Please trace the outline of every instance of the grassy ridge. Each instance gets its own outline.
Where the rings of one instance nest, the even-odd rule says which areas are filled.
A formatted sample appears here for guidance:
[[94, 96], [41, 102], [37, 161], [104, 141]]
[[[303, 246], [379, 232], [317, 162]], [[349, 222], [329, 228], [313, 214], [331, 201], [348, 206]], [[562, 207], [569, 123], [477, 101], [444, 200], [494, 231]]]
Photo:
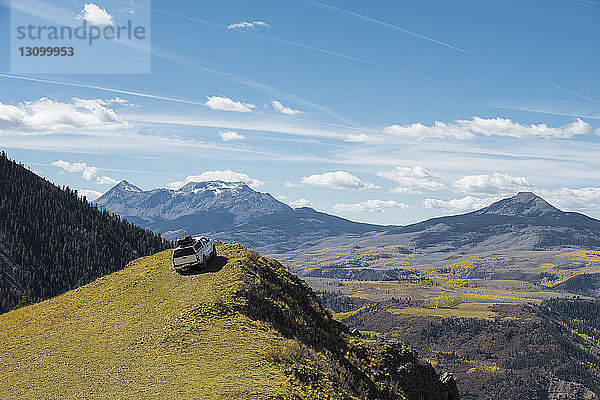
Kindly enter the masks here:
[[175, 395], [181, 398], [209, 398], [219, 396], [249, 397], [254, 392], [268, 394], [290, 386], [281, 369], [266, 361], [266, 353], [275, 347], [280, 339], [273, 333], [241, 314], [219, 315], [219, 307], [235, 301], [234, 294], [243, 283], [239, 268], [224, 268], [217, 273], [182, 277], [169, 270], [169, 251], [139, 259], [123, 270], [59, 297], [0, 316], [1, 368], [0, 398], [77, 398], [81, 397], [110, 398], [165, 398]]
[[124, 269], [52, 299], [0, 315], [0, 399], [144, 398], [148, 399], [281, 398], [395, 398], [450, 399], [453, 386], [441, 384], [431, 366], [419, 360], [415, 353], [401, 345], [369, 342], [348, 335], [343, 327], [328, 316], [308, 286], [280, 265], [238, 245], [220, 244], [218, 248], [219, 257], [209, 271], [181, 276], [170, 269], [170, 251], [135, 260]]

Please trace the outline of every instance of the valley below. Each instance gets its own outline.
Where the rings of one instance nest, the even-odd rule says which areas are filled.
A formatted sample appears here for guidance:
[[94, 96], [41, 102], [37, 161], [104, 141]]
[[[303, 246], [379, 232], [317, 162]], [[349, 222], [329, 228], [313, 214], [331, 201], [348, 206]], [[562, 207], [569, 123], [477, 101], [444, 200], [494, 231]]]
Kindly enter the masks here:
[[351, 246], [331, 248], [320, 246], [295, 255], [287, 255], [287, 266], [302, 276], [339, 320], [367, 337], [394, 340], [408, 344], [429, 360], [440, 371], [452, 371], [457, 378], [462, 399], [596, 399], [600, 390], [600, 326], [598, 316], [600, 303], [597, 299], [600, 265], [600, 251], [567, 248], [558, 250], [517, 250], [470, 254], [466, 248], [459, 252], [410, 250], [401, 246], [372, 246], [372, 241], [386, 234], [363, 239], [366, 245], [361, 247], [355, 239]]

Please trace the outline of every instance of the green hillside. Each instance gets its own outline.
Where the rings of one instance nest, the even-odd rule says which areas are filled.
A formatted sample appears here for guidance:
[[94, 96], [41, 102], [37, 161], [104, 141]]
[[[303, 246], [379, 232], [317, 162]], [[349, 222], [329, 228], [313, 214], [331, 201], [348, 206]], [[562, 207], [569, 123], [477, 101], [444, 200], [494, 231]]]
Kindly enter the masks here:
[[141, 256], [152, 254], [169, 247], [169, 243], [153, 232], [143, 229], [105, 211], [92, 206], [74, 191], [67, 187], [60, 188], [9, 159], [4, 152], [0, 152], [0, 313], [10, 310], [25, 298], [34, 301], [50, 298], [122, 268], [130, 261]]
[[345, 327], [332, 319], [306, 284], [275, 261], [267, 259], [237, 244], [218, 244], [218, 259], [205, 271], [180, 275], [170, 270], [170, 250], [134, 261], [124, 269], [52, 299], [0, 315], [0, 398], [5, 399], [192, 399], [230, 398], [235, 399], [336, 399], [340, 398], [419, 399], [458, 399], [454, 381], [443, 384], [431, 366], [402, 344], [365, 340], [351, 335]]

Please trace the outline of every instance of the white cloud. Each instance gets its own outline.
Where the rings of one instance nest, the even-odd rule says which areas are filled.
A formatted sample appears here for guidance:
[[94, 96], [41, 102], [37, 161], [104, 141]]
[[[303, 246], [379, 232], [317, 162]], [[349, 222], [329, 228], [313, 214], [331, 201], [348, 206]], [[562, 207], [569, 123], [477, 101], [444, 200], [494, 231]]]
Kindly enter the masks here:
[[92, 201], [97, 199], [98, 198], [102, 195], [102, 192], [94, 191], [96, 190], [90, 190], [85, 189], [81, 190], [78, 190], [78, 195], [81, 197], [86, 197], [88, 201]]
[[314, 206], [314, 204], [309, 200], [305, 198], [303, 198], [296, 201], [289, 203], [290, 206], [294, 208], [309, 207], [313, 208]]
[[420, 190], [442, 190], [447, 188], [443, 183], [439, 182], [440, 176], [420, 166], [411, 167], [399, 166], [395, 170], [380, 172], [376, 174], [379, 176], [391, 180], [397, 183], [398, 187], [392, 189], [392, 193], [402, 193], [407, 194], [416, 193], [420, 193]]
[[551, 203], [561, 208], [572, 210], [583, 210], [587, 211], [592, 210], [596, 211], [600, 210], [600, 187], [585, 187], [578, 189], [573, 189], [564, 187], [560, 189], [551, 191], [542, 191], [542, 194], [545, 199]]
[[418, 123], [407, 125], [393, 125], [384, 128], [383, 132], [387, 134], [405, 137], [420, 138], [432, 137], [437, 138], [453, 138], [463, 140], [472, 139], [479, 135], [484, 136], [498, 136], [518, 138], [522, 139], [529, 138], [557, 138], [561, 139], [570, 138], [577, 135], [592, 134], [593, 130], [589, 124], [578, 118], [572, 123], [559, 127], [550, 127], [545, 124], [533, 124], [527, 125], [514, 122], [509, 119], [498, 118], [488, 119], [476, 117], [470, 120], [456, 120], [450, 123], [436, 121], [431, 127]]
[[278, 111], [283, 114], [290, 115], [294, 115], [303, 114], [303, 112], [299, 110], [284, 106], [281, 102], [274, 100], [272, 101], [271, 102], [271, 106]]
[[486, 198], [478, 198], [471, 196], [467, 196], [461, 199], [453, 199], [448, 201], [426, 198], [423, 203], [426, 208], [433, 209], [440, 209], [453, 212], [466, 212], [476, 210], [488, 206], [494, 202], [500, 200], [500, 197]]
[[498, 173], [494, 173], [493, 175], [472, 175], [466, 176], [453, 182], [453, 186], [458, 190], [464, 193], [473, 194], [508, 194], [523, 189], [529, 189], [533, 186], [526, 177], [516, 177]]
[[186, 177], [185, 181], [173, 182], [170, 183], [166, 186], [172, 189], [178, 189], [188, 183], [193, 182], [216, 181], [218, 180], [226, 182], [243, 182], [253, 189], [257, 189], [264, 184], [262, 181], [253, 178], [246, 174], [237, 172], [230, 170], [215, 170], [213, 171], [205, 171], [198, 175], [194, 175]]
[[362, 202], [356, 203], [339, 203], [334, 206], [334, 210], [338, 211], [361, 212], [367, 212], [371, 213], [378, 212], [383, 212], [387, 209], [397, 208], [400, 209], [406, 209], [410, 207], [406, 204], [391, 200], [386, 201], [384, 200], [367, 200]]
[[68, 172], [80, 172], [84, 171], [87, 167], [88, 166], [84, 163], [71, 163], [61, 160], [59, 160], [51, 163], [53, 166], [61, 168]]
[[221, 131], [219, 134], [223, 141], [241, 140], [246, 139], [246, 137], [234, 131]]
[[107, 176], [102, 176], [98, 177], [95, 177], [96, 181], [96, 183], [101, 184], [114, 185], [118, 183], [119, 183], [119, 181]]
[[378, 188], [373, 183], [366, 182], [355, 176], [345, 171], [337, 171], [333, 172], [328, 172], [321, 174], [316, 174], [305, 177], [302, 178], [301, 183], [314, 186], [321, 186], [338, 189], [369, 189]]
[[99, 169], [99, 167], [89, 166], [85, 163], [81, 162], [77, 163], [70, 163], [61, 159], [50, 164], [54, 166], [62, 169], [65, 171], [73, 173], [77, 173], [81, 172], [83, 178], [88, 181], [93, 181], [98, 184], [102, 184], [113, 185], [118, 183], [119, 181], [107, 176], [97, 176]]
[[112, 15], [107, 12], [106, 9], [102, 8], [97, 5], [93, 3], [89, 3], [84, 5], [84, 7], [78, 15], [76, 19], [85, 21], [91, 25], [104, 26], [113, 25], [113, 19]]
[[219, 110], [227, 111], [244, 112], [250, 112], [257, 107], [253, 104], [249, 103], [244, 103], [237, 101], [231, 99], [224, 96], [207, 96], [207, 101], [205, 104], [212, 109]]
[[383, 129], [384, 133], [402, 137], [421, 138], [433, 137], [436, 138], [443, 138], [452, 137], [464, 140], [474, 138], [474, 134], [467, 129], [462, 129], [455, 125], [436, 121], [433, 126], [427, 126], [420, 123], [416, 123], [409, 125], [394, 125], [388, 126]]
[[345, 141], [353, 143], [379, 144], [385, 143], [384, 139], [378, 136], [363, 134], [365, 133], [361, 133], [359, 134], [347, 134], [344, 139]]
[[127, 126], [126, 122], [121, 119], [112, 108], [107, 107], [108, 101], [100, 99], [85, 99], [73, 98], [71, 103], [64, 103], [41, 97], [38, 101], [20, 103], [17, 106], [0, 103], [0, 133], [7, 132], [15, 132], [24, 134], [41, 133], [48, 133], [78, 129], [95, 130], [114, 130], [123, 128]]
[[112, 99], [106, 101], [109, 103], [114, 103], [126, 105], [131, 105], [131, 104], [128, 100], [120, 98], [120, 97], [117, 96]]
[[261, 21], [255, 21], [251, 22], [245, 21], [228, 25], [228, 29], [245, 29], [261, 27], [265, 28], [270, 27], [268, 26], [270, 25], [265, 22]]

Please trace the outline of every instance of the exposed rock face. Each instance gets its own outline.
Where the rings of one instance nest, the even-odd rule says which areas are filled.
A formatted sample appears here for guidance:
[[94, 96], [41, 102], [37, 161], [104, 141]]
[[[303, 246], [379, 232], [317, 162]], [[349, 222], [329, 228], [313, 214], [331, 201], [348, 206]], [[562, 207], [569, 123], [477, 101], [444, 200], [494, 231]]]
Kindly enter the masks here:
[[552, 376], [549, 381], [548, 392], [548, 400], [598, 400], [598, 396], [583, 385], [578, 383], [562, 380]]
[[448, 372], [444, 372], [440, 377], [440, 381], [445, 385], [448, 390], [448, 400], [459, 400], [460, 396], [459, 392], [457, 388], [457, 381], [453, 374]]

